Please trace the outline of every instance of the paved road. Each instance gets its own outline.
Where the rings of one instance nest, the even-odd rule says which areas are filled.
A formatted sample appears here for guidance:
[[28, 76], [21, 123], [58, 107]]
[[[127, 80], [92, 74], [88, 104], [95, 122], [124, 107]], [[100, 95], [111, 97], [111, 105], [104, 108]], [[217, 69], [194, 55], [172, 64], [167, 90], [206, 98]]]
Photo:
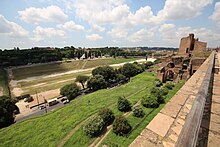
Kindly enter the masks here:
[[[31, 117], [41, 115], [46, 113], [46, 109], [41, 109], [43, 110], [35, 108], [35, 110], [31, 110], [34, 112], [30, 114], [22, 117], [20, 117], [17, 119], [15, 118], [16, 123]], [[69, 104], [64, 104], [60, 102], [59, 103], [53, 106], [48, 107], [47, 105], [47, 112], [49, 112], [61, 107], [62, 107], [66, 105], [67, 105]]]

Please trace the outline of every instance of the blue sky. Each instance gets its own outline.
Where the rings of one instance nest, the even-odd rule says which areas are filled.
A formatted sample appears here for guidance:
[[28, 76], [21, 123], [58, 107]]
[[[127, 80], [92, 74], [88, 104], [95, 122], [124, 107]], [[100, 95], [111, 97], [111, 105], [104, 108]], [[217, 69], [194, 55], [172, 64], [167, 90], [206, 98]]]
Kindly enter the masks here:
[[220, 34], [220, 2], [217, 0], [193, 0], [189, 1], [183, 0], [15, 0], [1, 0], [0, 5], [0, 48], [11, 48], [15, 47], [26, 48], [30, 48], [34, 46], [54, 46], [61, 47], [65, 46], [86, 47], [117, 46], [121, 47], [130, 46], [157, 46], [178, 47], [180, 38], [186, 36], [190, 33], [194, 33], [200, 40], [208, 42], [208, 47], [214, 47], [219, 46]]

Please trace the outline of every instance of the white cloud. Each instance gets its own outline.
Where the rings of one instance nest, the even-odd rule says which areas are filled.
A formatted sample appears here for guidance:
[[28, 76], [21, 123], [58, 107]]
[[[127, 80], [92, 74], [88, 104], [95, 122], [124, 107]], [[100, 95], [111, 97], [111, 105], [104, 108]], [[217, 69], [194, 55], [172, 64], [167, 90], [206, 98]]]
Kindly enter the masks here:
[[110, 34], [111, 37], [114, 38], [122, 38], [126, 37], [128, 33], [126, 29], [122, 28], [113, 28], [112, 30], [107, 33]]
[[76, 24], [74, 21], [68, 21], [70, 22], [66, 22], [66, 23], [62, 25], [58, 25], [59, 28], [63, 28], [67, 30], [74, 31], [83, 31], [85, 29], [84, 26]]
[[202, 14], [202, 9], [213, 2], [213, 0], [166, 0], [164, 8], [160, 11], [158, 13], [158, 19], [164, 20], [168, 20], [187, 19], [195, 17]]
[[220, 2], [218, 2], [215, 4], [215, 8], [213, 13], [209, 18], [217, 23], [218, 27], [220, 27]]
[[0, 15], [0, 33], [9, 35], [11, 37], [22, 37], [27, 36], [29, 32], [19, 25], [14, 22], [11, 22], [6, 19], [3, 15]]
[[127, 16], [129, 12], [129, 7], [125, 4], [122, 3], [125, 1], [119, 0], [104, 0], [106, 1], [100, 0], [76, 0], [75, 5], [74, 4], [76, 11], [76, 15], [80, 18], [84, 20], [89, 22], [91, 24], [95, 24], [100, 25], [110, 23], [116, 23], [122, 19], [122, 18]]
[[42, 28], [41, 26], [37, 26], [33, 32], [35, 35], [33, 39], [33, 40], [38, 41], [40, 41], [46, 38], [53, 37], [58, 37], [56, 36], [60, 37], [64, 37], [65, 36], [65, 32], [62, 30], [58, 30], [54, 28]]
[[129, 14], [128, 19], [129, 22], [134, 25], [143, 24], [150, 24], [154, 25], [157, 24], [161, 22], [160, 18], [159, 20], [156, 16], [154, 16], [150, 6], [144, 6], [146, 7], [142, 7], [135, 12], [134, 14], [132, 13]]
[[69, 17], [57, 6], [52, 5], [45, 8], [38, 8], [32, 7], [26, 8], [26, 9], [22, 11], [18, 11], [18, 13], [20, 17], [21, 20], [25, 21], [25, 22], [38, 24], [40, 22], [63, 22]]
[[153, 30], [142, 29], [138, 31], [131, 35], [128, 39], [130, 42], [134, 42], [134, 43], [143, 41], [145, 39], [149, 39], [153, 37], [154, 35], [154, 34]]
[[105, 30], [105, 28], [100, 26], [96, 24], [92, 24], [93, 31], [94, 30], [100, 32], [106, 31]]
[[161, 39], [169, 43], [169, 44], [173, 44], [177, 43], [178, 39], [177, 40], [176, 30], [176, 26], [173, 24], [164, 24], [160, 26], [159, 31], [161, 37], [162, 37]]
[[86, 35], [86, 37], [88, 40], [95, 41], [101, 40], [103, 37], [98, 34], [93, 34], [89, 35]]
[[161, 38], [164, 42], [164, 44], [174, 46], [179, 46], [180, 40], [182, 37], [186, 37], [187, 36], [191, 33], [194, 33], [195, 35], [195, 37], [199, 37], [199, 40], [207, 42], [211, 46], [216, 46], [219, 44], [216, 44], [219, 39], [220, 41], [220, 34], [209, 29], [203, 27], [201, 28], [193, 28], [189, 26], [184, 27], [180, 27], [178, 28], [173, 24], [163, 24], [162, 26], [161, 24], [159, 31]]

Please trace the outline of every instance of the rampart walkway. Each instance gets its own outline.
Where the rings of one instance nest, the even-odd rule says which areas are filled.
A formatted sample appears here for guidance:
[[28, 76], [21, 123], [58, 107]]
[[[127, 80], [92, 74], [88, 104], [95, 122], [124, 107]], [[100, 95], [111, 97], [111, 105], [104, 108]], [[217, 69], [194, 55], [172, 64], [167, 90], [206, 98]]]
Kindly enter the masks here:
[[[220, 87], [220, 75], [215, 73], [214, 78], [214, 85], [212, 89], [213, 74], [212, 70], [214, 62], [214, 51], [212, 53], [196, 72], [185, 84], [177, 93], [165, 106], [158, 114], [148, 125], [142, 132], [130, 145], [130, 147], [162, 147], [185, 146], [196, 146], [199, 140], [200, 145], [207, 146], [207, 145], [211, 147], [220, 145]], [[206, 123], [206, 136], [200, 127], [205, 127], [203, 111], [206, 112], [211, 112], [211, 119], [208, 119], [208, 123]], [[212, 103], [207, 103], [208, 97], [212, 98]], [[211, 111], [209, 111], [210, 107], [207, 106], [211, 106]], [[213, 95], [211, 94], [213, 89]], [[217, 55], [220, 57], [220, 54]], [[206, 143], [203, 141], [206, 140]], [[218, 64], [218, 62], [215, 63]]]

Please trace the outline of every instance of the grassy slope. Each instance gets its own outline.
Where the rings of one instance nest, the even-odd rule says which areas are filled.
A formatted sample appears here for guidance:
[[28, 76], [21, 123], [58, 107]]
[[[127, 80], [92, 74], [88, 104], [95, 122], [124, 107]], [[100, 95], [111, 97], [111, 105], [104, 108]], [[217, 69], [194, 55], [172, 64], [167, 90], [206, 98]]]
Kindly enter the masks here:
[[85, 60], [80, 60], [69, 62], [58, 63], [48, 64], [36, 66], [32, 66], [24, 68], [16, 69], [13, 70], [14, 79], [16, 80], [20, 80], [28, 77], [32, 77], [36, 76], [47, 75], [56, 73], [60, 73], [69, 71], [73, 70], [82, 69], [83, 64], [86, 62], [87, 62], [85, 65], [83, 69], [91, 68], [93, 67], [105, 65], [115, 64], [119, 63], [132, 61], [136, 60], [135, 58], [131, 58], [127, 59], [123, 58], [115, 58], [117, 59], [112, 58], [109, 58], [105, 59], [99, 59], [87, 61]]
[[[128, 118], [129, 123], [132, 125], [133, 129], [133, 130], [129, 136], [127, 138], [125, 137], [118, 136], [111, 132], [103, 142], [103, 144], [107, 144], [109, 146], [129, 146], [129, 145], [141, 132], [146, 126], [153, 118], [164, 106], [167, 103], [160, 105], [160, 107], [156, 109], [154, 109], [146, 108], [142, 107], [145, 113], [146, 114], [144, 118], [137, 118], [131, 115]], [[88, 146], [96, 139], [85, 136], [85, 135], [83, 132], [83, 127], [82, 127], [74, 133], [70, 139], [66, 142], [65, 146], [69, 146], [71, 147], [74, 143], [74, 146], [78, 146], [79, 147], [84, 146]], [[149, 83], [146, 89], [138, 93], [133, 96], [129, 97], [129, 99], [132, 103], [132, 105], [133, 105], [145, 95], [146, 95], [153, 86], [153, 83], [149, 82]], [[181, 88], [184, 83], [185, 82], [180, 82], [173, 90], [169, 91], [169, 93], [166, 98], [166, 102], [175, 95], [176, 92]], [[122, 113], [119, 111], [115, 105], [112, 109], [115, 115], [118, 115]]]
[[142, 107], [145, 113], [145, 117], [141, 118], [137, 118], [132, 115], [131, 114], [128, 118], [129, 123], [131, 124], [133, 128], [132, 132], [127, 136], [129, 137], [124, 137], [115, 135], [112, 131], [108, 134], [108, 135], [104, 140], [100, 146], [104, 145], [105, 144], [108, 146], [118, 146], [122, 147], [125, 146], [129, 146], [132, 142], [142, 131], [149, 123], [160, 111], [165, 105], [175, 94], [184, 84], [186, 82], [182, 81], [173, 89], [174, 90], [169, 91], [168, 95], [166, 97], [165, 103], [160, 105], [157, 109], [154, 109]]
[[[150, 73], [143, 73], [131, 79], [133, 81], [116, 88], [101, 90], [74, 100], [70, 104], [63, 108], [61, 108], [42, 117], [42, 116], [35, 117], [13, 125], [9, 127], [0, 130], [0, 138], [1, 146], [53, 146], [57, 145], [64, 136], [78, 124], [82, 121], [96, 112], [100, 109], [104, 107], [108, 107], [109, 105], [116, 104], [118, 96], [124, 96], [128, 97], [130, 95], [147, 86], [154, 81], [155, 77]], [[90, 104], [88, 106], [88, 100], [90, 100]]]
[[1, 69], [0, 70], [0, 87], [4, 88], [3, 89], [3, 95], [9, 95], [8, 91], [7, 82], [8, 84], [7, 79], [7, 74], [5, 70]]

